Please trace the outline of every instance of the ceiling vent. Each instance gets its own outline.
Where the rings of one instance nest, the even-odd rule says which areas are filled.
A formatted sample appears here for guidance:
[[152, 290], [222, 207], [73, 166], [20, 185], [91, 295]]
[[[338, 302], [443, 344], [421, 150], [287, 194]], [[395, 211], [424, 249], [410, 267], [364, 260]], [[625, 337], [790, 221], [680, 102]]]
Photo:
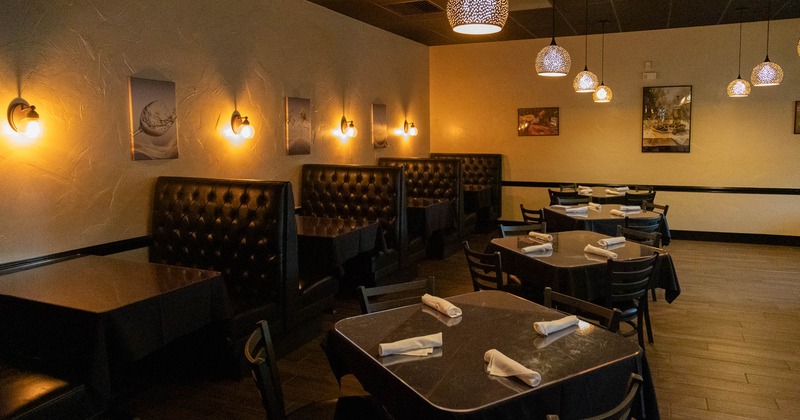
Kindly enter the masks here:
[[402, 16], [415, 16], [445, 12], [442, 8], [436, 4], [429, 1], [408, 1], [406, 2], [402, 2], [387, 4], [384, 6], [388, 9]]

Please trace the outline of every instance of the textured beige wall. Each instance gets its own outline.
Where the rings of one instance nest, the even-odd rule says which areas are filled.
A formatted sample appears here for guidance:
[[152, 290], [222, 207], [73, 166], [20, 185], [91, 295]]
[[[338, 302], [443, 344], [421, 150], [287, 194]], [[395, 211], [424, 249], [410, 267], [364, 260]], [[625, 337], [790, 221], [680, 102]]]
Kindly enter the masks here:
[[[18, 96], [37, 106], [45, 130], [37, 143], [25, 147], [15, 144], [4, 120], [0, 127], [0, 164], [0, 263], [149, 234], [149, 209], [155, 176], [169, 175], [290, 180], [296, 184], [302, 163], [374, 163], [378, 156], [420, 156], [429, 151], [429, 48], [361, 23], [302, 0], [250, 0], [235, 2], [208, 0], [89, 1], [9, 0], [0, 2], [0, 103], [7, 104]], [[177, 90], [179, 160], [131, 161], [127, 81], [129, 76], [174, 81]], [[285, 151], [284, 96], [311, 98], [315, 136], [311, 156], [287, 156]], [[420, 127], [420, 135], [408, 141], [392, 136], [389, 149], [373, 150], [370, 138], [371, 103], [386, 103], [390, 130], [401, 124], [406, 115]], [[256, 136], [241, 146], [233, 146], [221, 135], [235, 107], [256, 127]], [[344, 145], [330, 134], [344, 111], [360, 130], [359, 137]]]
[[[557, 39], [572, 55], [573, 69], [567, 78], [547, 78], [536, 76], [533, 65], [536, 54], [549, 40], [538, 40], [437, 47], [431, 48], [431, 151], [502, 153], [505, 157], [504, 179], [517, 181], [611, 183], [704, 186], [800, 188], [800, 135], [793, 135], [794, 103], [800, 99], [800, 59], [796, 52], [800, 19], [775, 21], [771, 23], [770, 58], [782, 66], [786, 76], [779, 87], [754, 87], [750, 98], [728, 99], [724, 89], [737, 74], [738, 25], [728, 25], [606, 35], [605, 82], [615, 92], [611, 104], [593, 104], [590, 94], [574, 94], [571, 84], [576, 73], [584, 68], [583, 36]], [[700, 231], [800, 235], [800, 197], [659, 192], [656, 201], [670, 204], [670, 223], [673, 228]], [[663, 86], [693, 85], [692, 153], [641, 153], [642, 86]], [[517, 137], [517, 107], [560, 107], [560, 135], [549, 137]], [[748, 77], [752, 68], [764, 59], [766, 22], [743, 25], [742, 76]], [[519, 203], [537, 207], [548, 204], [546, 189], [504, 188], [503, 218], [520, 220]], [[589, 68], [600, 75], [600, 35], [590, 36]], [[658, 80], [643, 80], [644, 61], [651, 61]]]

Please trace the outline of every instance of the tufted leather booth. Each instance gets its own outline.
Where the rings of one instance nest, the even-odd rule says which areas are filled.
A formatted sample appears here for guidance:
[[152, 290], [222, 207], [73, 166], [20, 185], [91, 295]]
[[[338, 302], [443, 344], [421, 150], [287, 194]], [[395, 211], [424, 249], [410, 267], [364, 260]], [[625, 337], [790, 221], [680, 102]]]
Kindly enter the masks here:
[[[463, 215], [463, 201], [462, 168], [460, 159], [401, 158], [379, 158], [378, 162], [380, 166], [404, 167], [406, 182], [406, 198], [439, 199], [451, 200], [452, 206], [452, 211], [456, 221], [455, 231], [447, 232], [447, 240], [451, 240], [460, 247], [460, 239], [463, 235], [464, 224]], [[413, 251], [420, 248], [417, 244], [422, 238], [412, 238], [409, 233], [409, 253], [419, 255]], [[408, 261], [405, 265], [413, 264], [419, 257], [409, 256]], [[438, 250], [432, 252], [442, 256], [446, 251]], [[446, 244], [437, 244], [441, 247]], [[426, 251], [423, 246], [422, 251]]]
[[156, 183], [152, 219], [152, 242], [149, 252], [150, 261], [160, 263], [220, 271], [225, 280], [233, 311], [232, 339], [241, 342], [248, 336], [257, 320], [268, 320], [278, 333], [332, 306], [338, 285], [331, 276], [300, 278], [298, 264], [297, 235], [292, 187], [289, 182], [168, 177], [159, 177]]
[[464, 185], [487, 185], [492, 187], [492, 206], [477, 214], [477, 224], [489, 226], [493, 225], [500, 216], [502, 211], [502, 191], [501, 187], [502, 177], [502, 154], [496, 154], [446, 153], [431, 153], [431, 158], [457, 158], [461, 159], [463, 167], [463, 181]]
[[34, 362], [30, 361], [24, 363], [3, 361], [0, 365], [0, 419], [4, 420], [63, 419], [85, 419], [93, 417], [99, 410], [97, 405], [90, 397], [85, 385], [67, 380], [59, 376], [55, 376], [40, 367], [34, 366]]
[[381, 225], [384, 237], [385, 249], [370, 255], [367, 270], [372, 282], [379, 283], [381, 279], [398, 270], [400, 266], [401, 256], [407, 249], [407, 234], [405, 204], [405, 178], [402, 168], [359, 165], [311, 164], [302, 165], [301, 175], [300, 210], [301, 215], [309, 216], [378, 221]]

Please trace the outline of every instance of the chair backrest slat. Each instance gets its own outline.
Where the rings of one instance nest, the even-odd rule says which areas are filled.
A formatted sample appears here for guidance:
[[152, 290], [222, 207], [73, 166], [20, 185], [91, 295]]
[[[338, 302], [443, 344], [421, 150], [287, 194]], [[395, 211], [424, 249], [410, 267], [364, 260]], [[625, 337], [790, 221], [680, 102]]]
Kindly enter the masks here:
[[620, 310], [615, 308], [608, 308], [571, 296], [553, 291], [549, 286], [544, 289], [544, 306], [566, 312], [600, 322], [603, 327], [613, 332], [617, 332], [619, 327]]
[[659, 248], [661, 247], [661, 234], [658, 232], [646, 232], [623, 227], [619, 225], [617, 227], [617, 235], [641, 244]]
[[245, 357], [251, 368], [252, 374], [262, 400], [262, 404], [269, 419], [276, 419], [281, 420], [285, 419], [285, 410], [280, 379], [278, 373], [277, 362], [267, 320], [258, 322], [256, 328], [246, 342], [244, 351]]
[[513, 236], [522, 236], [527, 235], [528, 232], [534, 231], [535, 232], [546, 233], [546, 225], [545, 221], [540, 223], [529, 223], [521, 225], [500, 225], [500, 228], [502, 237]]
[[433, 295], [435, 294], [435, 279], [433, 275], [429, 277], [402, 283], [368, 288], [363, 286], [358, 287], [361, 297], [359, 301], [361, 308], [363, 314], [371, 313], [419, 303], [422, 295], [426, 293]]
[[484, 290], [503, 290], [503, 278], [501, 254], [498, 252], [491, 254], [484, 254], [471, 250], [467, 241], [463, 241], [463, 246], [475, 291]]
[[617, 261], [609, 259], [607, 265], [607, 273], [611, 290], [609, 303], [628, 301], [641, 298], [646, 292], [651, 279], [651, 275], [657, 261], [657, 252], [648, 257], [629, 260], [623, 260]]
[[520, 204], [520, 208], [522, 217], [524, 223], [540, 223], [544, 222], [543, 209], [529, 209], [525, 208], [523, 204]]

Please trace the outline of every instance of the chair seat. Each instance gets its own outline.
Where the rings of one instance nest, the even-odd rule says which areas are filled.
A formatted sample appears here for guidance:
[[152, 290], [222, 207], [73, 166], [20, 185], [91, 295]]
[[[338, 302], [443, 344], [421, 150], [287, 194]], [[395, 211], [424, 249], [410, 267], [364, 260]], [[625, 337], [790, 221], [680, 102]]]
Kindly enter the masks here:
[[85, 385], [72, 382], [41, 372], [0, 362], [0, 420], [13, 419], [17, 420], [28, 419], [77, 419], [90, 417], [94, 414]]

